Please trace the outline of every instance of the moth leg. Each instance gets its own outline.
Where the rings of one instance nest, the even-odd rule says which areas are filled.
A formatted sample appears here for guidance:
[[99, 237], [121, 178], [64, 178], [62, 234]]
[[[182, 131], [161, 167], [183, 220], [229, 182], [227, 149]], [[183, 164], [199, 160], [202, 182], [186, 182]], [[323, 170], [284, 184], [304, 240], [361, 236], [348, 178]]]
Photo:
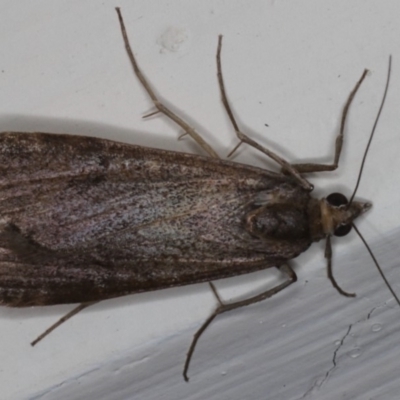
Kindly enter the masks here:
[[218, 154], [210, 146], [199, 134], [182, 119], [163, 104], [158, 98], [140, 69], [132, 50], [129, 41], [120, 8], [116, 8], [121, 28], [121, 30], [126, 50], [135, 74], [148, 94], [157, 110], [156, 112], [148, 115], [149, 116], [154, 114], [160, 112], [169, 118], [177, 124], [198, 143], [201, 148], [214, 158], [219, 158]]
[[98, 303], [98, 301], [94, 301], [96, 302], [92, 302], [82, 303], [66, 314], [62, 317], [55, 323], [52, 325], [47, 329], [33, 341], [31, 343], [32, 346], [34, 346], [40, 341], [53, 331], [62, 324], [75, 315], [84, 309], [94, 304]]
[[335, 145], [334, 160], [332, 164], [312, 164], [308, 163], [304, 164], [291, 164], [297, 171], [301, 173], [305, 173], [327, 171], [333, 171], [338, 168], [339, 160], [342, 148], [344, 136], [344, 130], [349, 108], [360, 86], [367, 74], [369, 70], [365, 69], [361, 77], [349, 95], [342, 112], [341, 122], [339, 134], [336, 139]]
[[257, 295], [244, 300], [238, 301], [232, 303], [224, 304], [221, 300], [217, 292], [215, 287], [211, 282], [209, 283], [214, 294], [219, 304], [215, 310], [206, 320], [194, 335], [186, 357], [185, 363], [183, 371], [183, 376], [186, 382], [190, 381], [187, 375], [190, 363], [192, 357], [198, 341], [201, 336], [214, 319], [219, 315], [223, 313], [259, 302], [271, 297], [284, 289], [293, 283], [297, 281], [297, 276], [291, 267], [287, 263], [277, 267], [288, 276], [288, 280], [280, 284], [275, 287]]
[[300, 184], [303, 187], [307, 190], [312, 190], [313, 186], [304, 178], [300, 174], [298, 170], [288, 162], [273, 152], [257, 143], [257, 142], [250, 138], [242, 132], [241, 132], [232, 112], [227, 96], [222, 72], [221, 61], [222, 35], [219, 35], [217, 54], [216, 58], [217, 62], [217, 73], [222, 102], [226, 111], [235, 131], [236, 135], [240, 141], [238, 145], [231, 151], [228, 157], [232, 155], [239, 147], [243, 142], [265, 154], [279, 164], [283, 170], [294, 177]]
[[328, 278], [331, 282], [334, 288], [342, 295], [346, 297], [354, 297], [357, 295], [354, 293], [350, 293], [343, 290], [338, 284], [335, 279], [333, 275], [332, 266], [332, 254], [331, 237], [329, 234], [326, 239], [325, 253], [325, 257], [327, 261], [327, 276]]

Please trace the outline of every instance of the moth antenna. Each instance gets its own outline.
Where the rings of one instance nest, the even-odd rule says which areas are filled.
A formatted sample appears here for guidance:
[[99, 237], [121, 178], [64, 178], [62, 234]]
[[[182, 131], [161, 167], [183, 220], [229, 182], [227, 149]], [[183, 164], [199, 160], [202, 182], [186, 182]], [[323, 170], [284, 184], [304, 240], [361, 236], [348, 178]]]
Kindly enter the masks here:
[[389, 59], [388, 70], [386, 84], [383, 97], [371, 132], [362, 161], [357, 180], [353, 193], [349, 200], [348, 207], [350, 206], [354, 198], [359, 186], [366, 159], [367, 154], [369, 150], [377, 125], [384, 105], [386, 100], [390, 79], [391, 73], [392, 57], [390, 54]]
[[399, 305], [400, 307], [400, 301], [398, 297], [390, 285], [375, 257], [366, 241], [354, 223], [352, 223], [352, 226], [364, 244], [367, 249], [377, 268], [380, 274], [386, 285], [395, 299], [396, 301]]
[[[387, 78], [384, 92], [380, 106], [372, 129], [369, 140], [366, 147], [362, 161], [360, 169], [355, 188], [348, 204], [349, 205], [351, 204], [354, 198], [359, 186], [367, 155], [381, 114], [385, 103], [389, 86], [391, 73], [392, 60], [392, 56], [390, 54], [389, 59]], [[390, 285], [374, 255], [372, 251], [364, 238], [353, 222], [352, 226], [364, 244], [366, 248], [374, 262], [383, 280], [400, 307], [400, 301], [397, 295], [394, 291]]]

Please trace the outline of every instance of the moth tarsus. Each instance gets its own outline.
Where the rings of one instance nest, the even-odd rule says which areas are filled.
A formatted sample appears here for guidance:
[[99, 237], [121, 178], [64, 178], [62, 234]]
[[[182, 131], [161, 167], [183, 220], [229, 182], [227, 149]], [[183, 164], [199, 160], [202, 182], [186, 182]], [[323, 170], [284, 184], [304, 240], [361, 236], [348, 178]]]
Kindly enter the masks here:
[[[366, 75], [365, 71], [350, 94], [344, 106], [332, 164], [292, 164], [253, 140], [240, 129], [228, 100], [223, 79], [221, 60], [222, 36], [219, 37], [216, 57], [218, 81], [223, 104], [239, 141], [238, 146], [245, 143], [276, 161], [281, 168], [279, 173], [219, 159], [212, 147], [186, 122], [160, 102], [140, 69], [130, 46], [121, 12], [117, 10], [125, 48], [135, 73], [157, 110], [145, 117], [160, 113], [172, 120], [199, 144], [209, 157], [179, 153], [124, 144], [96, 138], [40, 133], [7, 132], [0, 134], [0, 152], [3, 161], [0, 183], [3, 198], [0, 202], [0, 304], [17, 307], [71, 303], [81, 303], [34, 340], [33, 346], [66, 320], [91, 304], [118, 296], [208, 281], [219, 305], [195, 334], [187, 353], [183, 375], [188, 382], [188, 369], [197, 343], [203, 332], [219, 314], [262, 301], [283, 290], [298, 279], [289, 262], [315, 242], [326, 238], [327, 275], [340, 295], [353, 296], [340, 288], [333, 276], [330, 237], [347, 235], [353, 226], [358, 233], [353, 221], [370, 208], [371, 204], [353, 201], [358, 182], [349, 202], [343, 194], [335, 193], [321, 199], [311, 197], [313, 185], [302, 175], [309, 172], [332, 171], [338, 167], [343, 142], [346, 119], [352, 101]], [[286, 277], [285, 281], [253, 297], [229, 303], [222, 302], [211, 281], [273, 267], [278, 268]], [[389, 82], [390, 62], [389, 73], [382, 108]], [[369, 142], [374, 134], [379, 112]], [[399, 300], [384, 278], [399, 304]]]

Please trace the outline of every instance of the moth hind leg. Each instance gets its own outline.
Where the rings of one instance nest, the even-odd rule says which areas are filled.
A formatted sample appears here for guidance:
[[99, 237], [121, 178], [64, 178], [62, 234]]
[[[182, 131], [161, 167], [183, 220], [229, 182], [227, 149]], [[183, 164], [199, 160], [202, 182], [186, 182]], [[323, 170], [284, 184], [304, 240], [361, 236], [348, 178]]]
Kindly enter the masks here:
[[43, 339], [47, 336], [53, 331], [69, 319], [76, 315], [77, 314], [84, 309], [94, 304], [98, 303], [98, 301], [93, 302], [81, 303], [69, 312], [62, 317], [56, 322], [47, 329], [35, 339], [35, 340], [31, 342], [31, 345], [34, 346]]
[[229, 153], [228, 157], [230, 157], [239, 147], [243, 142], [247, 144], [263, 153], [280, 165], [283, 170], [294, 177], [298, 181], [301, 186], [307, 190], [312, 190], [313, 186], [303, 177], [300, 174], [298, 170], [287, 161], [270, 150], [262, 146], [242, 132], [239, 128], [234, 116], [227, 97], [223, 76], [222, 71], [221, 57], [222, 43], [222, 34], [219, 37], [216, 59], [217, 63], [217, 72], [219, 88], [220, 88], [221, 99], [239, 141], [238, 145]]
[[126, 50], [135, 74], [143, 87], [151, 99], [157, 111], [148, 115], [149, 116], [160, 112], [173, 121], [183, 129], [185, 133], [192, 137], [197, 142], [201, 148], [214, 158], [219, 158], [218, 154], [211, 147], [200, 135], [197, 131], [171, 110], [160, 101], [140, 69], [136, 59], [131, 48], [122, 15], [120, 9], [116, 8], [121, 28], [121, 30]]
[[183, 377], [187, 383], [189, 380], [188, 374], [189, 365], [199, 339], [206, 329], [217, 316], [228, 311], [229, 311], [263, 301], [264, 300], [271, 297], [297, 281], [296, 273], [293, 270], [288, 264], [284, 264], [278, 267], [278, 269], [285, 273], [288, 278], [286, 281], [268, 290], [250, 298], [226, 304], [222, 302], [214, 285], [210, 281], [209, 284], [219, 304], [215, 310], [204, 322], [194, 335], [186, 357], [183, 373]]

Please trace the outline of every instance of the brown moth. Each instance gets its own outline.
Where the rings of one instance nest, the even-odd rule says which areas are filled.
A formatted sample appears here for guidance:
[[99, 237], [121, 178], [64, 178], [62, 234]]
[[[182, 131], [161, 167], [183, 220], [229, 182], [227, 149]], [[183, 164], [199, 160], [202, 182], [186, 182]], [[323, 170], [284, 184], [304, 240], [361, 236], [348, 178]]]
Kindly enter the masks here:
[[275, 160], [283, 170], [279, 173], [219, 159], [215, 152], [198, 133], [159, 101], [139, 69], [130, 47], [121, 14], [117, 9], [125, 46], [135, 72], [157, 109], [184, 129], [211, 157], [200, 156], [137, 146], [89, 137], [43, 133], [5, 132], [0, 135], [0, 304], [13, 307], [41, 306], [68, 303], [81, 303], [72, 312], [65, 316], [32, 343], [36, 343], [69, 317], [91, 304], [107, 299], [130, 294], [215, 280], [273, 267], [280, 269], [287, 277], [286, 281], [254, 297], [224, 305], [210, 284], [220, 304], [195, 335], [188, 353], [184, 370], [185, 380], [193, 351], [200, 335], [218, 314], [260, 301], [272, 296], [296, 281], [296, 274], [288, 263], [315, 242], [325, 238], [329, 279], [342, 295], [352, 296], [339, 288], [332, 275], [330, 237], [349, 233], [355, 219], [369, 209], [371, 205], [346, 199], [343, 195], [335, 193], [325, 198], [316, 199], [311, 196], [312, 186], [301, 174], [309, 172], [335, 170], [338, 166], [347, 111], [367, 71], [363, 75], [351, 93], [344, 108], [340, 133], [337, 139], [333, 165], [307, 164], [292, 165], [240, 132], [229, 106], [222, 77], [220, 57], [222, 37], [219, 38], [217, 57], [219, 83], [224, 105], [240, 141], [256, 148]]

